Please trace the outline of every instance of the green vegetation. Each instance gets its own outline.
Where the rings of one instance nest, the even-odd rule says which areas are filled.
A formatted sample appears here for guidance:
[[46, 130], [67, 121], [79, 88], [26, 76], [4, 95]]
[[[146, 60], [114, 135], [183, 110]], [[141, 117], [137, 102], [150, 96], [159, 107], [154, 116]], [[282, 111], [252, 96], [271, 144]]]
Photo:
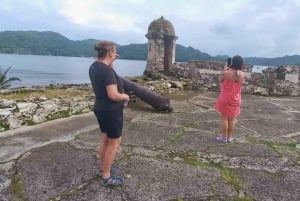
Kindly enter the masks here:
[[60, 111], [56, 112], [47, 116], [46, 119], [48, 121], [54, 120], [56, 119], [63, 118], [71, 116], [71, 109], [66, 109], [68, 110]]
[[4, 130], [9, 130], [10, 125], [6, 123], [0, 118], [0, 132]]
[[294, 55], [290, 56], [286, 55], [287, 56], [272, 58], [268, 58], [252, 57], [246, 58], [244, 59], [246, 63], [250, 63], [254, 65], [259, 65], [272, 66], [289, 65], [289, 64], [294, 65], [300, 65], [300, 56], [298, 55]]
[[[49, 31], [40, 32], [36, 31], [5, 31], [0, 33], [0, 53], [15, 54], [47, 55], [62, 56], [91, 57], [95, 57], [96, 53], [94, 50], [94, 46], [99, 40], [94, 39], [80, 40], [73, 41], [58, 33]], [[218, 61], [225, 61], [230, 56], [222, 55], [212, 56], [206, 53], [204, 53], [192, 47], [186, 47], [176, 43], [176, 53], [175, 57], [178, 62], [193, 60]], [[131, 44], [123, 46], [117, 44], [117, 50], [121, 59], [143, 60], [147, 60], [148, 44], [144, 43], [145, 44]], [[291, 64], [300, 65], [300, 55], [294, 55], [292, 56], [286, 56], [274, 58], [268, 58], [252, 57], [244, 58], [245, 62], [255, 65], [277, 66]]]
[[208, 55], [210, 54], [204, 53], [202, 52], [189, 46], [190, 47], [185, 47], [181, 45], [177, 44], [176, 46], [176, 50], [175, 55], [176, 61], [180, 62], [184, 61], [195, 60], [205, 60], [218, 61], [222, 61], [227, 59], [227, 57], [223, 59], [224, 58], [218, 58]]
[[180, 130], [179, 133], [177, 133], [172, 139], [162, 146], [166, 147], [164, 146], [169, 146], [169, 145], [174, 143], [175, 142], [179, 139], [186, 134], [185, 129], [184, 128]]
[[3, 32], [0, 32], [0, 53], [19, 54], [46, 55], [50, 55], [57, 56], [57, 55], [64, 56], [94, 56], [93, 46], [96, 42], [96, 40], [73, 41], [57, 33], [48, 31], [44, 32], [30, 31], [7, 31]]
[[0, 68], [0, 90], [2, 89], [6, 89], [10, 87], [12, 82], [17, 81], [21, 81], [18, 77], [14, 77], [8, 78], [6, 76], [8, 72], [11, 68], [12, 67], [7, 68], [3, 73]]
[[26, 125], [36, 125], [37, 124], [34, 120], [30, 119], [26, 120], [25, 121]]
[[[193, 159], [185, 162], [189, 163], [188, 164], [196, 166], [207, 167], [213, 167], [219, 169], [222, 175], [222, 176], [227, 183], [231, 184], [232, 187], [238, 192], [244, 189], [239, 179], [234, 173], [233, 169], [225, 167], [223, 165], [211, 162], [207, 163], [197, 160]], [[235, 196], [234, 200], [241, 201], [252, 201], [254, 200], [250, 197], [246, 195], [242, 197]]]
[[16, 175], [15, 174], [12, 178], [12, 179], [9, 189], [11, 193], [17, 197], [17, 198], [21, 200], [25, 200], [25, 199], [22, 186], [21, 181], [21, 180], [20, 176]]
[[49, 99], [56, 98], [70, 98], [88, 96], [92, 96], [93, 92], [91, 87], [89, 87], [82, 89], [76, 88], [67, 90], [62, 88], [46, 88], [34, 90], [30, 90], [24, 89], [21, 88], [10, 92], [6, 94], [2, 93], [1, 95], [0, 93], [0, 99], [4, 99], [21, 100], [33, 98], [33, 99], [43, 97], [45, 97]]

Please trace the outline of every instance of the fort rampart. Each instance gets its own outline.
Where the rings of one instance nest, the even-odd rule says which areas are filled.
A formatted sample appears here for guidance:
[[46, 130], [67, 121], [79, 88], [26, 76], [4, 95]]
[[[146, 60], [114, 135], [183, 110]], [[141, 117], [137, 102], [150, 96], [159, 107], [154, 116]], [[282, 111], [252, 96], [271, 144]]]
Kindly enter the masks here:
[[[293, 65], [289, 65], [274, 67], [269, 67], [265, 69], [260, 73], [252, 72], [253, 65], [249, 64], [245, 64], [243, 70], [246, 74], [246, 78], [243, 87], [243, 93], [270, 96], [268, 95], [281, 96], [300, 96], [300, 66]], [[223, 62], [205, 61], [187, 61], [189, 62], [174, 63], [172, 67], [172, 71], [178, 79], [179, 78], [192, 79], [194, 83], [193, 88], [205, 88], [212, 91], [218, 91], [220, 88], [220, 84], [218, 80], [218, 76], [222, 71], [224, 67], [225, 63]]]

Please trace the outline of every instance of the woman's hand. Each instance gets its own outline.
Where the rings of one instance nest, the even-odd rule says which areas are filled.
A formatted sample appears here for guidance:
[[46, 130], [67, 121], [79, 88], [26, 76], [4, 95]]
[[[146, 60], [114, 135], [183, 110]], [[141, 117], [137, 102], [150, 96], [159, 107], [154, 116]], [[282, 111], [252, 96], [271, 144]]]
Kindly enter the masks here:
[[231, 69], [229, 68], [231, 67], [227, 66], [227, 63], [224, 67], [224, 71], [227, 70]]

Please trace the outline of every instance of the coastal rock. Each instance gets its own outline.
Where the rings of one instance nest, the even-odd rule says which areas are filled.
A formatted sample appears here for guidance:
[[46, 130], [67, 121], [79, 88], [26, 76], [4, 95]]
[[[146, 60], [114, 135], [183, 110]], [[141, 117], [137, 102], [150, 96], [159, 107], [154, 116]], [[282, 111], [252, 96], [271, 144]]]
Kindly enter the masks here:
[[257, 95], [269, 96], [267, 95], [269, 95], [268, 90], [269, 89], [261, 87], [255, 86], [254, 87], [253, 93]]
[[32, 114], [34, 110], [35, 111], [37, 109], [38, 105], [36, 103], [32, 103], [28, 102], [30, 103], [24, 102], [20, 102], [22, 103], [17, 103], [17, 108], [18, 108], [20, 113], [28, 113]]
[[9, 108], [14, 108], [16, 105], [16, 101], [13, 100], [3, 99], [1, 100], [0, 101], [0, 109]]
[[75, 114], [79, 114], [83, 113], [90, 112], [93, 106], [94, 102], [93, 98], [90, 96], [86, 96], [74, 97], [69, 99], [57, 98], [51, 99], [42, 96], [37, 98], [30, 98], [17, 102], [13, 100], [8, 100], [4, 99], [0, 101], [1, 108], [0, 111], [0, 130], [2, 131], [11, 129], [15, 129], [27, 125], [32, 125], [59, 118], [67, 117]]

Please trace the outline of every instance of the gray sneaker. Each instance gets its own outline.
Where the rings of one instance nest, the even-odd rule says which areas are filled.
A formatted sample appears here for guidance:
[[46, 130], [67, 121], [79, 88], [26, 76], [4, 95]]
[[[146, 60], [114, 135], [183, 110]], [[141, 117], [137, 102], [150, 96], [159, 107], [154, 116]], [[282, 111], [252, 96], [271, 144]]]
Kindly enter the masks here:
[[107, 179], [102, 179], [102, 182], [104, 186], [106, 186], [113, 185], [111, 186], [122, 185], [120, 184], [124, 183], [124, 179], [122, 177], [116, 176], [111, 176]]

